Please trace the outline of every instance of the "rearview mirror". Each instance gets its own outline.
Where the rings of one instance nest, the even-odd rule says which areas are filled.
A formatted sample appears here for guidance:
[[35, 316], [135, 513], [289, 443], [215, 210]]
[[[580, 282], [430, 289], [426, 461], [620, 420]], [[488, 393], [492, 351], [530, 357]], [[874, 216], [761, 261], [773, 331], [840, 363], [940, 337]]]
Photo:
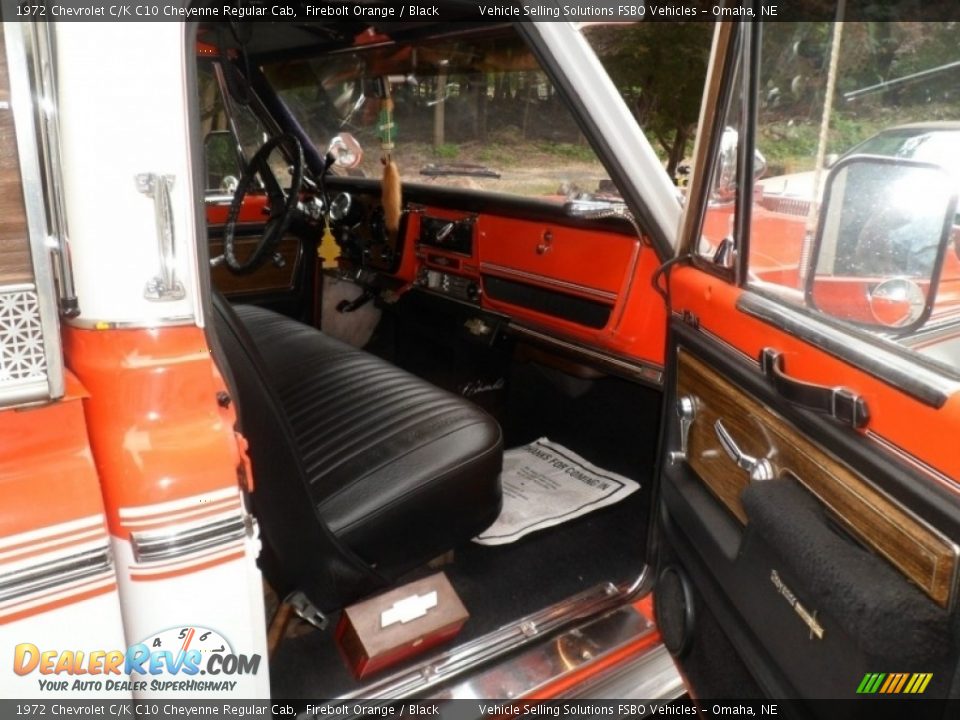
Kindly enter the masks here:
[[947, 244], [954, 224], [957, 202], [957, 180], [938, 165], [899, 158], [859, 155], [837, 161], [828, 176], [806, 286], [807, 303], [827, 315], [865, 327], [900, 334], [913, 331], [923, 325], [932, 313]]
[[334, 159], [334, 164], [345, 169], [353, 169], [359, 166], [362, 161], [363, 155], [363, 151], [359, 143], [350, 132], [341, 132], [332, 138], [328, 147], [328, 153], [332, 155]]

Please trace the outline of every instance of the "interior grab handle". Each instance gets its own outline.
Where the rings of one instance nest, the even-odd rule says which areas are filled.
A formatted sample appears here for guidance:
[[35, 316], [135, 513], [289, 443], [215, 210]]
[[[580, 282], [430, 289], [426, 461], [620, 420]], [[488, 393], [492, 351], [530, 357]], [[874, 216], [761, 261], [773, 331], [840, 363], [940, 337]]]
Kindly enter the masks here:
[[715, 433], [722, 447], [729, 457], [742, 469], [748, 473], [751, 481], [763, 481], [773, 479], [775, 475], [772, 463], [766, 458], [756, 458], [743, 452], [719, 418], [714, 424]]

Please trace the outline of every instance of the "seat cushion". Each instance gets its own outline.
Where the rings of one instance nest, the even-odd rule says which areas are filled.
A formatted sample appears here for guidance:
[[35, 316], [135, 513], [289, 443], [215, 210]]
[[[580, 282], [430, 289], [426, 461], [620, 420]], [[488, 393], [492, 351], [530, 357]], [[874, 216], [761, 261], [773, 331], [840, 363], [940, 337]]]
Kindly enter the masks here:
[[490, 416], [465, 399], [442, 390], [366, 352], [358, 350], [297, 321], [254, 306], [236, 306], [235, 311], [255, 343], [269, 381], [289, 421], [311, 495], [320, 516], [339, 541], [390, 578], [478, 534], [496, 519], [502, 504], [499, 477], [502, 463], [501, 429]]

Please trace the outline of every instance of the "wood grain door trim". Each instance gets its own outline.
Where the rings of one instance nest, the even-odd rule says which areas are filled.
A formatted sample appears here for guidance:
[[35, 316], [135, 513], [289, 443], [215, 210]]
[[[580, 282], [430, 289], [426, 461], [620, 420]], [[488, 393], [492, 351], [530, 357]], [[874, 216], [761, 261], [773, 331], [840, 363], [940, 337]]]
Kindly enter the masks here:
[[687, 462], [716, 497], [743, 524], [749, 522], [740, 500], [740, 494], [749, 481], [747, 474], [736, 466], [721, 447], [713, 428], [719, 419], [745, 453], [771, 461], [777, 476], [788, 474], [796, 479], [824, 504], [847, 530], [888, 561], [942, 607], [949, 607], [953, 597], [960, 550], [955, 543], [823, 450], [790, 424], [728, 381], [701, 361], [681, 348], [678, 353], [678, 397], [689, 396], [695, 400], [696, 413], [688, 438]]
[[6, 47], [2, 31], [0, 33], [0, 284], [11, 285], [34, 282], [34, 275], [22, 187], [20, 167], [10, 92], [10, 85], [6, 57]]

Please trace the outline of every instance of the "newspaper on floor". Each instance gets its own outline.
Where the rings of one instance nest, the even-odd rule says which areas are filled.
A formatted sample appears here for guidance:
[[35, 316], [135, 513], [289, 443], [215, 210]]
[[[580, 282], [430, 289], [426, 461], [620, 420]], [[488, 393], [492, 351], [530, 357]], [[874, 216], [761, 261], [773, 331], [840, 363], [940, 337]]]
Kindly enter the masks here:
[[481, 545], [498, 545], [512, 543], [532, 532], [557, 525], [595, 510], [618, 502], [640, 488], [637, 482], [618, 474], [597, 467], [566, 448], [545, 438], [541, 438], [531, 444], [505, 451], [501, 479], [503, 491], [503, 509], [494, 524], [473, 540]]

